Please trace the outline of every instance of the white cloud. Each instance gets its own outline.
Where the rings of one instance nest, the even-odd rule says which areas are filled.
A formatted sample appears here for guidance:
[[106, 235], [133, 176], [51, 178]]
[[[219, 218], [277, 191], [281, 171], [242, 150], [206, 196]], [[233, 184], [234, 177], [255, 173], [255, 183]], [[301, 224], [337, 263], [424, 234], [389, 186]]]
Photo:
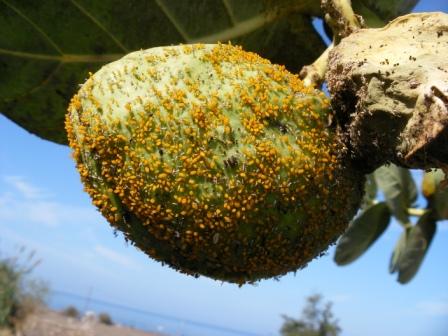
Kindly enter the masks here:
[[5, 176], [4, 175], [3, 180], [10, 185], [20, 193], [24, 198], [29, 199], [39, 199], [46, 198], [47, 194], [42, 190], [28, 183], [23, 177], [19, 176]]
[[85, 222], [83, 221], [94, 222], [102, 221], [101, 215], [96, 211], [94, 207], [85, 207], [62, 203], [52, 199], [47, 191], [39, 188], [26, 181], [23, 177], [17, 176], [9, 176], [1, 178], [12, 188], [0, 194], [0, 221], [5, 223], [17, 221], [28, 223], [35, 223], [43, 225], [47, 227], [53, 228], [63, 224]]
[[[26, 238], [10, 229], [6, 227], [1, 227], [1, 238], [6, 240], [10, 248], [12, 246], [19, 247], [26, 246], [28, 251], [35, 251], [37, 259], [42, 261], [44, 263], [63, 265], [67, 268], [66, 272], [72, 272], [74, 268], [78, 273], [81, 270], [93, 276], [99, 276], [110, 277], [114, 275], [108, 268], [96, 262], [93, 254], [88, 252], [83, 252], [82, 249], [71, 249], [68, 247], [62, 249], [52, 244], [44, 243], [37, 240]], [[0, 252], [2, 252], [2, 247], [2, 242], [0, 239]], [[11, 255], [16, 256], [16, 254]]]
[[140, 268], [138, 264], [139, 263], [137, 263], [131, 259], [119, 253], [104, 246], [100, 245], [96, 245], [93, 250], [99, 255], [106, 259], [122, 266], [134, 269], [136, 269]]
[[[117, 252], [98, 243], [98, 239], [95, 234], [103, 229], [110, 230], [108, 226], [104, 225], [105, 220], [93, 205], [84, 205], [72, 204], [58, 200], [57, 195], [53, 196], [43, 188], [36, 186], [19, 176], [7, 177], [0, 176], [0, 252], [2, 238], [9, 243], [24, 245], [35, 250], [44, 260], [54, 264], [70, 265], [76, 268], [94, 274], [109, 277], [113, 275], [111, 264], [118, 265], [117, 269], [125, 267], [134, 270], [141, 270], [141, 265], [123, 253]], [[38, 232], [47, 232], [44, 238], [21, 233], [26, 232], [29, 227]], [[53, 230], [46, 230], [48, 228], [56, 228]], [[102, 225], [93, 225], [100, 222]], [[38, 230], [43, 226], [44, 230]]]
[[447, 316], [448, 318], [448, 301], [424, 301], [417, 304], [417, 307], [420, 312], [427, 315], [436, 316]]
[[44, 224], [50, 227], [56, 227], [60, 221], [58, 212], [58, 208], [56, 203], [42, 201], [38, 201], [31, 204], [29, 203], [22, 203], [23, 210], [25, 210], [25, 215], [27, 219], [33, 221]]

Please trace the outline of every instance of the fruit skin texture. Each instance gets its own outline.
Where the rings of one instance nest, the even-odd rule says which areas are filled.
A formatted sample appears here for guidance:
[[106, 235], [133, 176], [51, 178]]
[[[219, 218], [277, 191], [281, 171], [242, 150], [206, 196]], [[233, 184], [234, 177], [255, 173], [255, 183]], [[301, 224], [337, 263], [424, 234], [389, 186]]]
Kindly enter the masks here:
[[107, 65], [90, 77], [71, 101], [66, 119], [69, 142], [83, 182], [94, 203], [114, 228], [123, 232], [126, 238], [151, 257], [187, 274], [200, 275], [240, 284], [278, 276], [302, 268], [338, 238], [357, 209], [362, 192], [363, 177], [342, 157], [347, 151], [337, 139], [336, 132], [328, 127], [329, 103], [324, 94], [311, 88], [305, 88], [298, 77], [260, 57], [234, 46], [219, 44], [164, 47], [134, 52], [117, 61]]

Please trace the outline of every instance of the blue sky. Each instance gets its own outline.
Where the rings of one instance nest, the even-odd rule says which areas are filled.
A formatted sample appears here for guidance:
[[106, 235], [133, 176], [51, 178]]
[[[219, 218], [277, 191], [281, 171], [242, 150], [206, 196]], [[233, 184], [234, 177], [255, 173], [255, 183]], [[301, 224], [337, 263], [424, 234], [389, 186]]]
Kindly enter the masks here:
[[[239, 287], [202, 278], [196, 279], [178, 273], [151, 260], [131, 246], [127, 245], [121, 235], [115, 238], [111, 228], [91, 204], [88, 195], [84, 193], [68, 148], [42, 140], [26, 132], [0, 115], [0, 256], [13, 255], [20, 244], [35, 250], [42, 261], [34, 275], [48, 281], [53, 289], [74, 293], [84, 296], [90, 293], [95, 298], [182, 318], [241, 329], [261, 335], [276, 335], [282, 323], [281, 314], [298, 316], [308, 295], [318, 292], [334, 303], [334, 312], [339, 319], [345, 336], [401, 335], [414, 336], [426, 335], [441, 336], [448, 334], [448, 270], [446, 266], [448, 239], [448, 224], [441, 225], [420, 271], [414, 280], [406, 286], [399, 285], [387, 271], [390, 254], [401, 231], [400, 227], [394, 223], [371, 249], [355, 263], [345, 267], [338, 267], [332, 262], [333, 249], [325, 256], [312, 262], [308, 267], [295, 275], [290, 274], [277, 281], [262, 281], [256, 286]], [[421, 1], [416, 11], [442, 10], [448, 13], [448, 3], [436, 1]]]

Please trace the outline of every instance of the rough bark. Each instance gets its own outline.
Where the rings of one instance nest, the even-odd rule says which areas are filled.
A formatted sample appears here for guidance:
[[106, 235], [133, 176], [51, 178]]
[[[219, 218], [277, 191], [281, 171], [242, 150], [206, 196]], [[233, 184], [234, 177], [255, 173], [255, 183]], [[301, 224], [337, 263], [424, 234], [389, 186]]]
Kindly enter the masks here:
[[345, 140], [352, 152], [353, 159], [361, 170], [368, 172], [389, 161], [404, 167], [425, 169], [439, 167], [445, 168], [448, 162], [448, 14], [440, 13], [420, 13], [399, 17], [381, 29], [360, 29], [342, 40], [340, 44], [330, 52], [328, 70], [326, 78], [332, 98], [332, 104], [344, 133]]

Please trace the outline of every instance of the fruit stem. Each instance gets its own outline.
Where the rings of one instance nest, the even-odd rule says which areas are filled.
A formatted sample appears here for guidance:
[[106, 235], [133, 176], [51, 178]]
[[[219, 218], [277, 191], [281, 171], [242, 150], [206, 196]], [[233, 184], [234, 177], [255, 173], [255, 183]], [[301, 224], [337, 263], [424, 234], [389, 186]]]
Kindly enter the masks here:
[[325, 14], [325, 19], [328, 24], [333, 31], [334, 41], [333, 41], [335, 45], [339, 44], [340, 40], [345, 37], [356, 31], [364, 26], [363, 19], [359, 16], [355, 14], [352, 8], [350, 0], [322, 0], [321, 5], [322, 9]]
[[311, 86], [320, 87], [324, 80], [328, 65], [329, 54], [333, 47], [339, 43], [341, 39], [349, 35], [363, 26], [363, 22], [362, 18], [354, 13], [351, 4], [351, 0], [322, 0], [321, 5], [325, 19], [333, 31], [333, 42], [328, 47], [311, 65], [307, 65], [303, 67], [299, 74], [300, 78], [304, 81], [304, 86]]
[[300, 77], [303, 81], [305, 86], [313, 86], [320, 87], [325, 79], [325, 74], [327, 70], [329, 53], [333, 49], [334, 45], [332, 42], [325, 51], [320, 55], [316, 61], [309, 65], [303, 67], [299, 74]]

